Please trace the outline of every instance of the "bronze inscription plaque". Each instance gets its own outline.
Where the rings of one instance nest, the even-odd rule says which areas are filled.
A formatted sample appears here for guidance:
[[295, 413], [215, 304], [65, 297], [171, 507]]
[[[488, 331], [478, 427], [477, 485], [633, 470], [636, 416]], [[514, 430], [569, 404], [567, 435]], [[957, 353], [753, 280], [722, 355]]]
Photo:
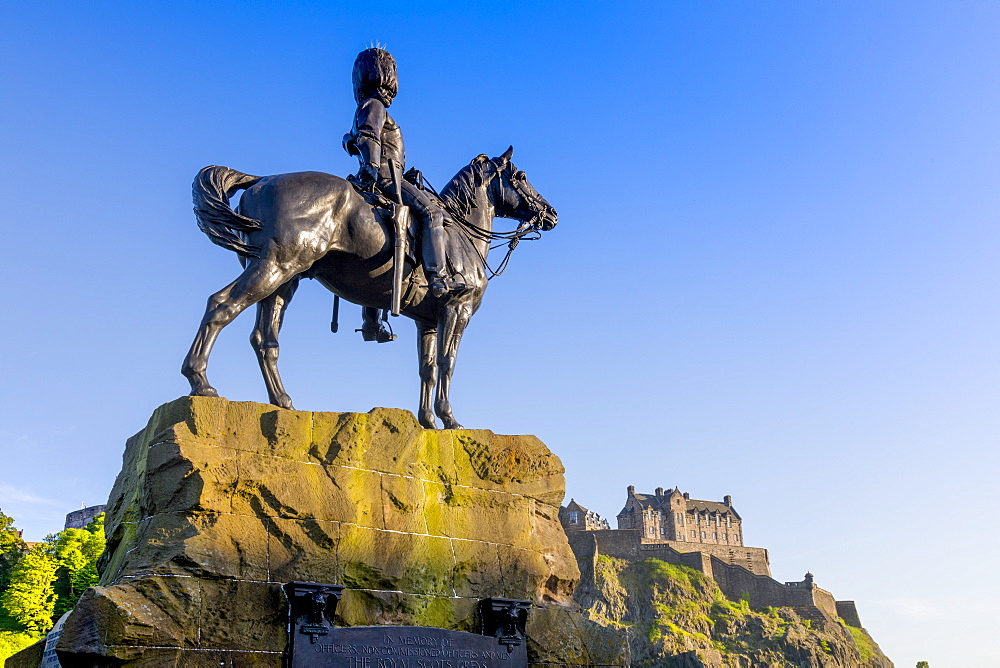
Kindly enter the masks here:
[[527, 668], [526, 648], [523, 643], [510, 651], [494, 637], [428, 627], [396, 626], [330, 628], [328, 634], [315, 637], [315, 641], [303, 633], [294, 639], [292, 668], [334, 667], [357, 668]]

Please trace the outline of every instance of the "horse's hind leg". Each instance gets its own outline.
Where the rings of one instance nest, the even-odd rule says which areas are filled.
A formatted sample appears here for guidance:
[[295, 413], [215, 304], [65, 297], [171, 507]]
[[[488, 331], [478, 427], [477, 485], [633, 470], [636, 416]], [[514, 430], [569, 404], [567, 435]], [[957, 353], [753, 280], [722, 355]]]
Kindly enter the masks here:
[[419, 369], [421, 384], [420, 403], [418, 419], [423, 428], [436, 429], [435, 415], [433, 408], [433, 400], [437, 377], [436, 353], [437, 349], [437, 331], [435, 327], [416, 321], [418, 335], [417, 339], [419, 362]]
[[194, 396], [218, 396], [217, 392], [209, 383], [206, 374], [208, 358], [220, 331], [248, 307], [266, 297], [298, 272], [285, 268], [279, 268], [273, 260], [254, 259], [236, 280], [209, 298], [207, 307], [195, 338], [182, 366], [182, 374], [188, 379], [191, 386], [190, 394]]
[[297, 277], [278, 288], [274, 293], [257, 303], [257, 315], [256, 324], [250, 339], [259, 363], [271, 403], [283, 408], [292, 409], [292, 402], [285, 390], [277, 366], [279, 351], [278, 337], [283, 321], [284, 313], [296, 290], [300, 279]]

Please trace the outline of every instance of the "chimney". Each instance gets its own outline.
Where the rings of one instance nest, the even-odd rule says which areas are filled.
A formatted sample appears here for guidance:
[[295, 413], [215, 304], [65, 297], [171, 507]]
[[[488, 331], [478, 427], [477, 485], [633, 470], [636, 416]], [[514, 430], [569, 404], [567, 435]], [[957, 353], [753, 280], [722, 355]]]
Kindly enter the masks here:
[[688, 492], [684, 492], [683, 495], [683, 497], [687, 500], [691, 499], [690, 498], [690, 496]]
[[635, 492], [635, 488], [634, 485], [629, 485], [627, 488], [627, 492], [629, 496], [633, 496]]
[[662, 487], [658, 487], [655, 491], [655, 495], [658, 497], [662, 497], [663, 495], [664, 490]]
[[730, 495], [726, 495], [725, 497], [724, 495], [724, 504], [727, 506], [731, 507], [732, 505], [732, 498]]

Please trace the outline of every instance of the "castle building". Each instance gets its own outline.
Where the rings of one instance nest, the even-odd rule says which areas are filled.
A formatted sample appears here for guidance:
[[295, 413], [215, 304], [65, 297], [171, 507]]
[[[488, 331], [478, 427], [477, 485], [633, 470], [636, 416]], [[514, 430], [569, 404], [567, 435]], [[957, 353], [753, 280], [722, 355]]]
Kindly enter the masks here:
[[653, 495], [636, 493], [634, 486], [628, 486], [625, 506], [617, 517], [618, 529], [640, 530], [644, 541], [673, 541], [714, 545], [743, 546], [741, 518], [732, 505], [732, 496], [725, 496], [723, 502], [708, 501], [691, 499], [689, 494], [676, 489], [657, 488]]
[[105, 512], [107, 506], [103, 505], [96, 505], [88, 507], [85, 506], [78, 510], [70, 512], [66, 516], [64, 529], [74, 528], [77, 529], [83, 529], [99, 515]]
[[580, 505], [573, 498], [568, 505], [560, 508], [559, 517], [563, 527], [567, 532], [574, 531], [582, 531], [601, 530], [610, 529], [609, 523], [598, 514]]

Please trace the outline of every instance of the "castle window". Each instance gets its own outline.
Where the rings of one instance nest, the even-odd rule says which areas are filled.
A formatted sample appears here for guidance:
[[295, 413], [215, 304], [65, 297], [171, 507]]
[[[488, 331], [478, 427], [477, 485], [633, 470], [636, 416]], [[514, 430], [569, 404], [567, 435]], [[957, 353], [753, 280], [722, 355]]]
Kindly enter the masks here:
[[691, 537], [693, 538], [697, 536], [697, 532], [693, 530], [689, 533], [691, 533]]
[[569, 524], [574, 525], [578, 523], [578, 513], [576, 512], [570, 512], [569, 515]]
[[727, 533], [723, 533], [723, 540], [728, 540], [729, 537]]
[[718, 534], [717, 532], [713, 532], [712, 534], [712, 538], [717, 540], [718, 538]]
[[676, 535], [677, 540], [682, 541], [686, 540], [685, 539], [682, 531], [678, 531]]
[[731, 518], [728, 514], [726, 517], [726, 526], [729, 527], [731, 526]]
[[707, 532], [703, 531], [701, 533], [701, 538], [704, 539], [706, 538], [706, 533]]
[[666, 535], [666, 529], [665, 527], [661, 527], [660, 530], [661, 535]]
[[655, 528], [653, 527], [649, 527], [649, 534], [653, 535], [655, 532]]

